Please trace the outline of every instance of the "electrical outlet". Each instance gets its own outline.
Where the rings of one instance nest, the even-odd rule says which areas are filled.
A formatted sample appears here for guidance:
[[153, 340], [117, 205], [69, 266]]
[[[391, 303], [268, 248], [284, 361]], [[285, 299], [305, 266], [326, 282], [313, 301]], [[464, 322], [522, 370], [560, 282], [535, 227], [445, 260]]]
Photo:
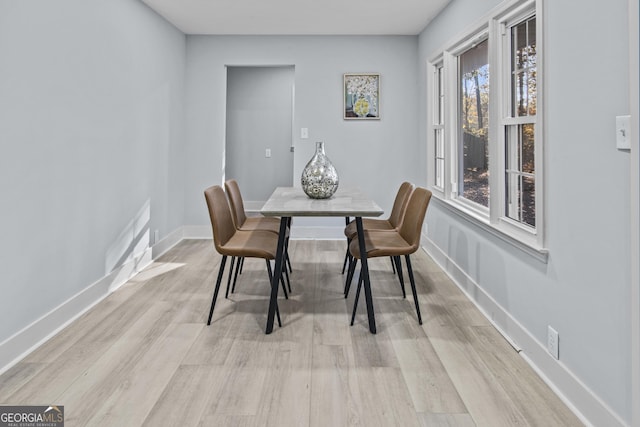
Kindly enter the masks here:
[[550, 326], [548, 326], [547, 345], [547, 350], [555, 359], [559, 359], [559, 335], [557, 331]]

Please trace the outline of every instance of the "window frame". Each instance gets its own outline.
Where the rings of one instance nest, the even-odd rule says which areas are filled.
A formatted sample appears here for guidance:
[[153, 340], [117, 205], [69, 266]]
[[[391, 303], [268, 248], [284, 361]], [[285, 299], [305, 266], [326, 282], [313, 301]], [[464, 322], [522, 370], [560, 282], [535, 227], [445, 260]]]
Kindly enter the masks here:
[[[544, 248], [544, 208], [544, 189], [543, 185], [544, 169], [543, 149], [544, 145], [543, 128], [544, 105], [543, 86], [544, 73], [540, 72], [543, 62], [542, 35], [540, 2], [527, 1], [512, 10], [498, 16], [493, 20], [494, 32], [498, 41], [496, 60], [499, 68], [497, 77], [500, 82], [500, 101], [499, 122], [496, 127], [497, 157], [501, 179], [499, 186], [500, 206], [496, 207], [495, 218], [492, 218], [504, 231], [527, 244], [540, 249]], [[506, 211], [506, 189], [504, 176], [506, 169], [506, 133], [508, 127], [532, 123], [534, 127], [535, 197], [535, 216], [536, 226], [532, 228], [507, 216]], [[536, 16], [536, 106], [537, 110], [535, 116], [513, 116], [511, 112], [513, 97], [511, 82], [511, 63], [512, 59], [511, 28], [529, 19]]]
[[[543, 120], [544, 116], [543, 19], [542, 0], [513, 0], [498, 6], [427, 60], [427, 141], [428, 165], [435, 170], [429, 174], [428, 184], [436, 199], [452, 212], [479, 225], [484, 229], [530, 254], [545, 263], [549, 252], [544, 246], [544, 131]], [[459, 154], [461, 141], [459, 126], [460, 114], [460, 98], [458, 92], [458, 57], [473, 46], [485, 39], [489, 40], [488, 52], [489, 60], [489, 183], [490, 193], [488, 208], [460, 196], [458, 179], [460, 168]], [[533, 122], [534, 132], [535, 228], [509, 217], [506, 210], [506, 131], [510, 126]], [[510, 114], [512, 92], [511, 79], [511, 28], [529, 19], [535, 15], [536, 47], [536, 115], [524, 119]], [[435, 167], [435, 130], [436, 112], [428, 110], [437, 106], [434, 72], [439, 66], [443, 67], [444, 83], [444, 141], [445, 165], [444, 186], [436, 186]]]
[[[428, 175], [428, 184], [434, 192], [443, 197], [447, 188], [446, 181], [448, 165], [446, 161], [448, 157], [445, 152], [447, 145], [445, 140], [446, 136], [445, 121], [446, 114], [445, 109], [444, 95], [446, 78], [444, 72], [443, 56], [439, 55], [438, 57], [433, 59], [427, 69], [427, 74], [428, 86], [432, 88], [436, 91], [436, 95], [429, 98], [431, 102], [427, 111], [432, 111], [427, 118], [427, 129], [429, 145], [428, 144], [429, 157], [433, 161], [429, 164], [433, 172]], [[438, 157], [438, 139], [435, 134], [440, 132], [442, 139], [442, 157]], [[438, 167], [439, 160], [442, 160], [441, 170], [441, 183], [439, 186]], [[442, 82], [438, 81], [441, 77]]]

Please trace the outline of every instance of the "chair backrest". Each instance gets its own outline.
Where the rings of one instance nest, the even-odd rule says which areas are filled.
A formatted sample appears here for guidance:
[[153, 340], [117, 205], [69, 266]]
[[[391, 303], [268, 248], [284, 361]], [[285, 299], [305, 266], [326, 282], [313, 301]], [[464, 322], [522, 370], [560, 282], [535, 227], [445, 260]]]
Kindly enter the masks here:
[[414, 185], [409, 182], [403, 182], [399, 188], [388, 220], [390, 224], [394, 227], [400, 227], [402, 220], [410, 195], [414, 189]]
[[236, 232], [236, 228], [233, 221], [230, 206], [224, 191], [220, 186], [216, 185], [206, 189], [204, 192], [208, 208], [213, 231], [214, 244], [219, 253], [222, 248]]
[[238, 183], [235, 179], [230, 179], [225, 182], [225, 187], [229, 200], [235, 225], [239, 229], [243, 225], [246, 220], [246, 215], [245, 211], [242, 197]]
[[421, 187], [416, 187], [410, 195], [406, 210], [399, 232], [406, 242], [410, 244], [412, 248], [412, 253], [416, 251], [419, 247], [422, 227], [426, 213], [427, 208], [432, 194], [429, 190]]

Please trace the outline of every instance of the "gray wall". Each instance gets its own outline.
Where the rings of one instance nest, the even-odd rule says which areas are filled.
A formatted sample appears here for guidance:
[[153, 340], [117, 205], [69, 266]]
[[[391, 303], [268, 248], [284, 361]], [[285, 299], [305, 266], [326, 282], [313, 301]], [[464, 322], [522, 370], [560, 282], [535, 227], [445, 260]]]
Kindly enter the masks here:
[[[545, 187], [548, 264], [537, 262], [521, 252], [492, 238], [477, 227], [450, 214], [436, 202], [432, 202], [427, 220], [428, 238], [544, 346], [548, 324], [560, 333], [560, 362], [628, 423], [631, 416], [630, 387], [630, 259], [628, 254], [630, 242], [629, 152], [618, 151], [615, 146], [615, 115], [628, 114], [628, 54], [627, 1], [589, 2], [588, 7], [578, 7], [574, 0], [545, 1], [545, 43], [543, 53], [546, 65], [543, 71], [546, 85]], [[424, 76], [426, 60], [448, 41], [494, 6], [498, 1], [455, 0], [427, 28], [419, 38], [419, 75]], [[420, 141], [425, 141], [425, 98], [420, 96]], [[423, 183], [429, 166], [423, 162], [421, 166]], [[427, 93], [421, 78], [419, 94]]]
[[[417, 136], [417, 37], [310, 37], [192, 36], [187, 36], [187, 186], [185, 193], [185, 222], [191, 225], [203, 225], [209, 222], [201, 191], [210, 185], [222, 182], [225, 114], [226, 65], [295, 65], [294, 142], [296, 149], [294, 159], [294, 183], [298, 185], [301, 172], [315, 150], [314, 141], [324, 140], [327, 154], [339, 172], [341, 185], [357, 185], [378, 201], [383, 208], [390, 209], [396, 191], [402, 180], [417, 180], [420, 160], [415, 155]], [[381, 121], [344, 121], [342, 116], [343, 100], [343, 75], [347, 72], [376, 72], [381, 74]], [[301, 127], [309, 128], [309, 139], [300, 140]], [[341, 225], [343, 219], [334, 219]]]
[[138, 1], [116, 0], [101, 2], [80, 0], [38, 1], [1, 0], [0, 5], [0, 217], [0, 343], [105, 275], [149, 243], [149, 230], [159, 230], [161, 237], [183, 224], [183, 113], [185, 36]]
[[[292, 143], [294, 69], [291, 65], [283, 67], [227, 67], [226, 147], [225, 179], [237, 179], [244, 201], [266, 201], [276, 187], [293, 185], [293, 154], [290, 150]], [[267, 158], [264, 154], [268, 148], [271, 152], [271, 157]]]

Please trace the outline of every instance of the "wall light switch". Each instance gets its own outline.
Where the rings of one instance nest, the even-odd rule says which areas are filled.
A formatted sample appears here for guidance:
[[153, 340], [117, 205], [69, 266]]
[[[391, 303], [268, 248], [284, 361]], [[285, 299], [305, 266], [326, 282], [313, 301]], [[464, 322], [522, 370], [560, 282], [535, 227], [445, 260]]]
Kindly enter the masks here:
[[617, 149], [624, 150], [630, 149], [630, 134], [629, 136], [630, 128], [630, 115], [624, 116], [616, 116], [616, 143]]
[[301, 128], [301, 139], [308, 139], [308, 128]]
[[265, 151], [265, 156], [266, 158], [270, 158], [271, 156], [271, 149], [267, 148]]

